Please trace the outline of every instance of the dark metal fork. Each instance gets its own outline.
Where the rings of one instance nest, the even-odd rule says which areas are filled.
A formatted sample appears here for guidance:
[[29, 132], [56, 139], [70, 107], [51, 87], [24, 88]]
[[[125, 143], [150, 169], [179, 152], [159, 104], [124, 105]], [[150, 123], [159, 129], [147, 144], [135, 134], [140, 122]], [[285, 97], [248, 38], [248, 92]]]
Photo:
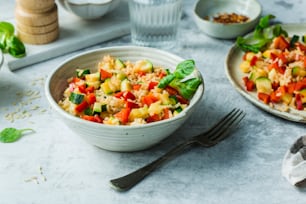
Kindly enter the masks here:
[[220, 120], [220, 121], [207, 131], [199, 135], [192, 137], [184, 142], [175, 147], [165, 154], [159, 158], [145, 166], [129, 174], [124, 176], [110, 181], [111, 185], [115, 190], [122, 191], [126, 191], [128, 190], [138, 183], [145, 177], [159, 167], [165, 162], [177, 155], [184, 150], [189, 147], [197, 145], [200, 145], [207, 148], [213, 146], [217, 144], [228, 136], [231, 129], [237, 126], [244, 117], [245, 113], [239, 109], [235, 108], [229, 113]]

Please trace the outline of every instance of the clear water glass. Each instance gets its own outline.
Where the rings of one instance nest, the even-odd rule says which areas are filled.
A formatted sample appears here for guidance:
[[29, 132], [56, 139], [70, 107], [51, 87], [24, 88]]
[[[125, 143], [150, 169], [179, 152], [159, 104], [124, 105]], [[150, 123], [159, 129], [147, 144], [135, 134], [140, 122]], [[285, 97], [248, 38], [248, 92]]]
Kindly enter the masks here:
[[175, 46], [177, 40], [177, 36], [179, 24], [182, 12], [182, 4], [181, 0], [128, 0], [130, 17], [131, 29], [131, 37], [132, 43], [137, 45], [144, 46], [162, 48], [170, 48]]

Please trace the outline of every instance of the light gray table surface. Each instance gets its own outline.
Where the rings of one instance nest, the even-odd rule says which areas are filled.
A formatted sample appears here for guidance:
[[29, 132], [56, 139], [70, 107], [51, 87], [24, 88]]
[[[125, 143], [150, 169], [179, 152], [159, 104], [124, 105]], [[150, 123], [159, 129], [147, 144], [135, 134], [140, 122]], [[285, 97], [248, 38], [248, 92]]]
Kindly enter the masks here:
[[[167, 204], [192, 203], [226, 204], [265, 203], [274, 204], [285, 203], [306, 204], [306, 189], [293, 187], [281, 176], [282, 159], [290, 146], [298, 137], [306, 134], [305, 124], [288, 121], [271, 115], [254, 106], [237, 92], [227, 79], [224, 69], [224, 60], [234, 41], [213, 39], [205, 35], [196, 26], [191, 12], [195, 1], [184, 1], [184, 13], [181, 24], [178, 45], [170, 51], [185, 58], [193, 58], [205, 79], [205, 93], [199, 109], [194, 114], [189, 121], [171, 136], [160, 144], [145, 151], [130, 153], [119, 153], [106, 151], [89, 145], [65, 126], [49, 106], [44, 93], [44, 80], [51, 70], [64, 60], [86, 50], [117, 45], [130, 45], [130, 35], [125, 36], [51, 59], [12, 72], [3, 66], [0, 72], [0, 127], [33, 128], [36, 132], [21, 139], [17, 142], [8, 144], [0, 143], [0, 204], [81, 204], [122, 203], [126, 204], [149, 203], [163, 203]], [[247, 113], [239, 128], [232, 133], [231, 137], [211, 149], [196, 148], [185, 152], [165, 165], [128, 192], [120, 193], [109, 187], [109, 180], [128, 173], [157, 158], [173, 146], [188, 137], [205, 130], [234, 107], [239, 107]], [[273, 13], [281, 23], [301, 23], [306, 21], [306, 1], [298, 0], [285, 1], [281, 0], [260, 1], [263, 7], [263, 15]], [[13, 1], [0, 1], [0, 21], [13, 16]], [[14, 122], [8, 118], [14, 112]], [[38, 182], [27, 180], [37, 178]]]

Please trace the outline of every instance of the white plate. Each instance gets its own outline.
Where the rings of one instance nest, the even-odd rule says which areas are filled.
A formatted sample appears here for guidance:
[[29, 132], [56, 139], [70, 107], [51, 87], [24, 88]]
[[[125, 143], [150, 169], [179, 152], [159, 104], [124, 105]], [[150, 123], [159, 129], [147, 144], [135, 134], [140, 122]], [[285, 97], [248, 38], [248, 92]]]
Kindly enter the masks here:
[[[256, 92], [249, 92], [245, 90], [244, 83], [242, 79], [245, 74], [241, 72], [239, 67], [242, 60], [243, 52], [235, 44], [230, 50], [226, 58], [225, 65], [225, 70], [228, 77], [230, 81], [237, 91], [241, 94], [248, 100], [255, 105], [264, 110], [272, 114], [277, 116], [288, 120], [297, 122], [306, 123], [306, 111], [299, 111], [295, 109], [290, 108], [288, 112], [281, 111], [278, 109], [283, 107], [281, 105], [277, 105], [273, 108], [257, 99], [257, 95]], [[301, 36], [306, 34], [306, 24], [285, 24], [281, 26], [288, 32], [289, 36], [296, 34]]]

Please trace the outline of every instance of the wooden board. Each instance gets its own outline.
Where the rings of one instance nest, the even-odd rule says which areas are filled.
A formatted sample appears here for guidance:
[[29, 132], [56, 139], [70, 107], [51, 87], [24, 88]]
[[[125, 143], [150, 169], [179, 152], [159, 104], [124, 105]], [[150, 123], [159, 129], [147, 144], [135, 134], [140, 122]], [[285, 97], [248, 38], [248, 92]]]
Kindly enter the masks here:
[[[73, 15], [65, 10], [58, 4], [59, 10], [59, 25], [60, 31], [59, 38], [55, 41], [51, 43], [43, 45], [34, 45], [26, 44], [27, 56], [23, 58], [19, 59], [14, 58], [7, 54], [5, 54], [5, 58], [8, 65], [11, 70], [16, 70], [27, 66], [36, 63], [71, 52], [97, 44], [109, 40], [129, 34], [129, 21], [128, 6], [126, 1], [122, 1], [118, 7], [115, 10], [99, 19], [87, 21]], [[11, 5], [6, 9], [0, 11], [3, 12], [10, 12], [14, 13], [13, 6]], [[12, 22], [15, 26], [15, 20], [13, 16], [6, 20]], [[11, 16], [11, 13], [4, 13], [3, 16]], [[14, 4], [14, 1], [8, 1], [8, 3]]]

